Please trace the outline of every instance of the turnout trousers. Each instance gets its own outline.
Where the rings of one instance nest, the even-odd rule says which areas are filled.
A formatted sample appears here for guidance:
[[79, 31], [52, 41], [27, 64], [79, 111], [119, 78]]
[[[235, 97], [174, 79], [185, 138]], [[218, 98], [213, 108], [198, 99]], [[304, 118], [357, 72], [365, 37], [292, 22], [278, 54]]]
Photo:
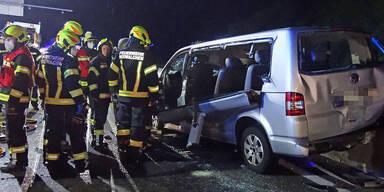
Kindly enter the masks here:
[[106, 122], [107, 118], [109, 105], [110, 103], [110, 99], [100, 99], [94, 100], [96, 99], [91, 99], [91, 119], [95, 120], [93, 126], [91, 123], [91, 127], [93, 138], [93, 143], [97, 146], [103, 143], [104, 131], [104, 126]]
[[117, 106], [116, 118], [117, 120], [117, 137], [119, 146], [125, 145], [129, 145], [131, 147], [143, 148], [143, 142], [145, 138], [145, 126], [144, 121], [146, 108], [147, 110], [148, 101], [144, 100], [146, 101], [119, 102]]
[[9, 103], [7, 107], [6, 114], [7, 122], [6, 126], [8, 139], [8, 144], [10, 156], [11, 163], [17, 165], [24, 166], [28, 165], [27, 155], [28, 157], [27, 144], [27, 140], [26, 133], [24, 129], [25, 119], [25, 110], [28, 106], [28, 103]]
[[84, 168], [87, 157], [85, 138], [83, 135], [84, 129], [86, 129], [86, 125], [80, 125], [76, 123], [73, 119], [76, 108], [72, 105], [65, 106], [53, 105], [46, 104], [47, 120], [47, 138], [48, 138], [46, 159], [48, 164], [55, 164], [60, 158], [61, 146], [61, 142], [63, 138], [63, 131], [65, 131], [69, 134], [72, 148], [73, 158], [75, 163], [76, 169], [80, 170]]

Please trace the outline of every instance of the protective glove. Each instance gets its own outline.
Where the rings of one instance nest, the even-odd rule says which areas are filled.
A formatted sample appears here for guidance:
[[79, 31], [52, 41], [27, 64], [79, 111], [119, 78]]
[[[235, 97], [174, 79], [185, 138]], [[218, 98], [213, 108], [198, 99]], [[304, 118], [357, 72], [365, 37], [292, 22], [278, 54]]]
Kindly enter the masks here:
[[75, 117], [76, 116], [77, 116], [85, 119], [87, 115], [89, 107], [87, 103], [83, 103], [85, 104], [78, 104], [76, 107]]
[[112, 93], [111, 98], [112, 103], [116, 105], [118, 101], [118, 95], [117, 94], [113, 94]]
[[152, 114], [157, 115], [159, 113], [160, 109], [160, 104], [159, 100], [154, 100], [150, 101], [148, 105], [149, 109]]
[[83, 103], [85, 104], [79, 104], [76, 106], [76, 110], [75, 114], [73, 118], [73, 121], [77, 123], [78, 124], [85, 124], [85, 121], [87, 116], [88, 108], [89, 108], [87, 104], [88, 103]]

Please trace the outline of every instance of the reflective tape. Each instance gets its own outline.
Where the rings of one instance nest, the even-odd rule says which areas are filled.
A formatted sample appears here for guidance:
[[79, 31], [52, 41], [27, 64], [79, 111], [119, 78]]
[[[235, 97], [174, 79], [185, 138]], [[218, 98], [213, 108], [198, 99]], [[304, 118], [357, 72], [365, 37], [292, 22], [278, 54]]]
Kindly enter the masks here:
[[14, 154], [23, 153], [26, 151], [26, 147], [24, 144], [23, 146], [15, 147], [10, 147], [9, 150], [10, 154]]
[[107, 93], [100, 93], [99, 95], [99, 99], [104, 99], [111, 98], [111, 94]]
[[89, 86], [89, 90], [92, 91], [98, 88], [98, 85], [96, 84], [92, 84], [90, 85]]
[[47, 145], [48, 143], [48, 139], [44, 139], [43, 145]]
[[42, 55], [39, 55], [36, 59], [36, 61], [37, 63], [40, 59], [41, 61]]
[[110, 67], [114, 72], [119, 73], [119, 68], [116, 64], [112, 62], [110, 66]]
[[73, 98], [74, 97], [75, 97], [83, 95], [82, 89], [80, 88], [69, 92]]
[[148, 92], [137, 92], [127, 91], [119, 90], [119, 96], [128, 97], [143, 98], [148, 98], [149, 96], [148, 97]]
[[159, 90], [159, 86], [155, 86], [155, 87], [148, 86], [149, 91], [153, 93], [156, 92], [160, 91]]
[[94, 72], [96, 76], [99, 76], [100, 75], [98, 71], [95, 67], [90, 67], [89, 70], [89, 72]]
[[[140, 75], [141, 77], [141, 71], [143, 62], [141, 61], [139, 61], [138, 64], [136, 74], [136, 81], [134, 87], [133, 92], [137, 92], [140, 84], [141, 79]], [[126, 90], [128, 89], [123, 89]]]
[[57, 105], [75, 105], [75, 103], [73, 99], [64, 99], [48, 98], [48, 97], [45, 99], [46, 103], [46, 104]]
[[108, 81], [110, 87], [117, 86], [118, 84], [118, 80], [114, 80], [112, 81]]
[[87, 158], [87, 152], [81, 152], [83, 153], [73, 154], [73, 159], [76, 160], [82, 160]]
[[122, 129], [117, 131], [117, 136], [125, 136], [130, 135], [130, 130], [128, 129]]
[[55, 154], [47, 153], [46, 158], [48, 160], [55, 161], [59, 159], [60, 154], [58, 153]]
[[147, 75], [157, 70], [157, 66], [155, 65], [151, 65], [153, 66], [148, 67], [145, 69], [144, 70], [144, 74]]
[[78, 57], [78, 61], [90, 61], [90, 58], [88, 57]]
[[37, 102], [39, 100], [36, 98], [31, 98], [32, 103], [33, 102]]
[[22, 103], [29, 103], [30, 101], [30, 97], [28, 96], [25, 96], [21, 97], [19, 102]]
[[104, 135], [104, 130], [95, 130], [94, 133], [96, 136], [100, 135]]
[[10, 95], [5, 94], [1, 93], [0, 94], [0, 100], [3, 101], [8, 102]]
[[143, 146], [143, 142], [141, 141], [136, 141], [131, 139], [130, 142], [130, 146], [142, 148]]
[[90, 119], [90, 123], [91, 125], [95, 125], [95, 120], [94, 119]]
[[23, 92], [21, 91], [19, 91], [15, 89], [11, 89], [10, 95], [14, 97], [19, 98], [23, 95]]
[[30, 69], [27, 67], [21, 66], [17, 66], [15, 72], [14, 70], [14, 74], [18, 73], [19, 72], [23, 73], [27, 75], [30, 75]]
[[79, 80], [79, 84], [83, 87], [89, 86], [88, 85], [87, 81]]
[[64, 78], [66, 78], [72, 75], [79, 75], [79, 73], [77, 69], [67, 69], [64, 73]]

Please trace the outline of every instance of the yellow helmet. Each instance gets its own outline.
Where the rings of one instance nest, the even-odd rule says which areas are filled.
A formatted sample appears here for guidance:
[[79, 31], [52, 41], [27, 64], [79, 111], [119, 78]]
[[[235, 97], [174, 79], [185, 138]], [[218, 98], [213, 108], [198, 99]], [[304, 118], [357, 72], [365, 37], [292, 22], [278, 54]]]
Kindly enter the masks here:
[[107, 38], [105, 38], [101, 40], [100, 41], [97, 46], [97, 48], [98, 51], [102, 48], [100, 47], [106, 44], [109, 44], [111, 47], [112, 49], [113, 45], [112, 41]]
[[83, 35], [83, 30], [81, 24], [77, 23], [79, 22], [73, 21], [67, 21], [64, 25], [63, 29], [66, 30], [72, 31], [73, 32], [77, 35], [79, 36]]
[[91, 41], [96, 41], [96, 39], [91, 31], [87, 31], [84, 36], [84, 42]]
[[80, 39], [74, 32], [67, 30], [61, 30], [57, 35], [56, 42], [59, 47], [65, 50], [67, 50], [72, 47], [80, 43]]
[[150, 41], [149, 35], [147, 31], [144, 27], [140, 26], [135, 26], [131, 29], [130, 34], [130, 36], [132, 36], [140, 40], [142, 45], [143, 43], [145, 47], [151, 44], [151, 39]]
[[4, 32], [5, 36], [9, 36], [13, 37], [17, 39], [17, 42], [21, 43], [25, 43], [28, 39], [28, 35], [26, 29], [18, 25], [10, 25], [4, 29]]

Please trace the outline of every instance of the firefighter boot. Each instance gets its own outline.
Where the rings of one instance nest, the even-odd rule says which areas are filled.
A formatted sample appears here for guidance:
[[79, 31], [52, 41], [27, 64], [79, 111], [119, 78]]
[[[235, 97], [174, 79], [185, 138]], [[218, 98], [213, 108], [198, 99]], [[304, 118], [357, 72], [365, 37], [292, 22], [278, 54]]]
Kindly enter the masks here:
[[0, 170], [4, 173], [13, 173], [13, 174], [17, 173], [21, 173], [25, 172], [27, 165], [28, 167], [27, 153], [20, 153], [18, 154], [12, 154], [9, 162], [6, 167], [2, 167]]
[[112, 154], [108, 147], [108, 144], [103, 142], [103, 135], [97, 135], [99, 136], [95, 136], [95, 138], [92, 142], [92, 147], [97, 151], [103, 154], [109, 155], [113, 155]]

